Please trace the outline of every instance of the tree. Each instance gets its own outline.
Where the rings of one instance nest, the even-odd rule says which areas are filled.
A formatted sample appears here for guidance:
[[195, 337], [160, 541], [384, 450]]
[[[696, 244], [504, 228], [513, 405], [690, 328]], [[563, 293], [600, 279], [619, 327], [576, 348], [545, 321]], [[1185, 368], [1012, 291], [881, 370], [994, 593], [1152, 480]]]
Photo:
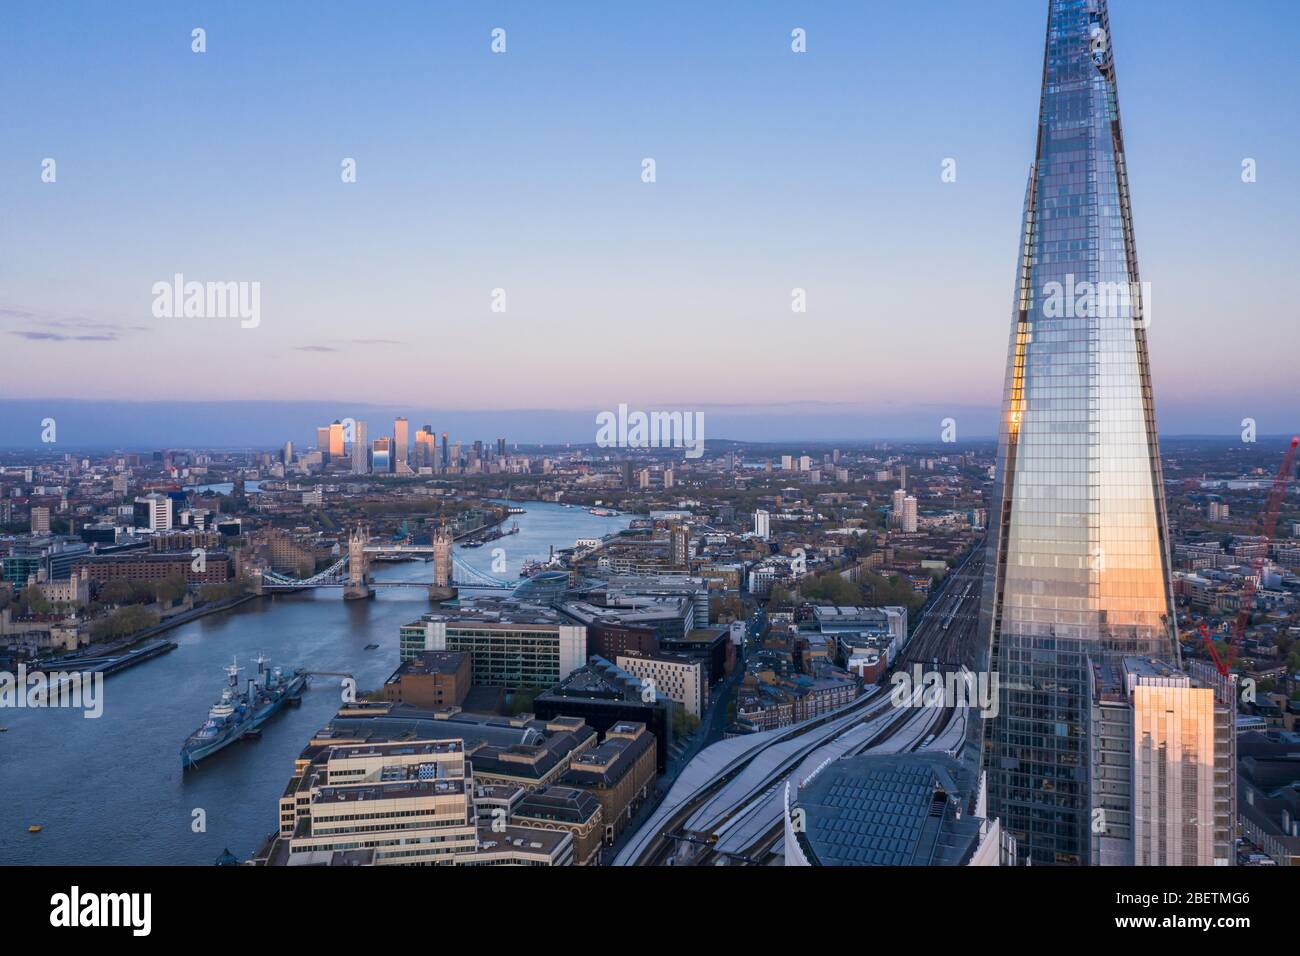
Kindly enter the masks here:
[[236, 580], [220, 583], [203, 584], [199, 590], [199, 599], [204, 602], [214, 602], [232, 599], [246, 593], [251, 590], [252, 586], [250, 580], [242, 577]]
[[862, 602], [862, 591], [858, 586], [835, 573], [831, 573], [804, 580], [801, 591], [805, 598], [826, 601], [839, 606], [856, 606]]
[[864, 574], [863, 587], [864, 591], [869, 594], [872, 603], [878, 605], [900, 605], [913, 609], [918, 608], [924, 604], [925, 597], [911, 588], [910, 583], [896, 575], [892, 575], [888, 578], [870, 573]]
[[534, 700], [539, 691], [535, 690], [519, 689], [511, 693], [510, 710], [512, 716], [532, 712]]
[[102, 585], [98, 591], [98, 598], [102, 603], [112, 605], [121, 605], [131, 603], [135, 600], [136, 591], [133, 583], [127, 580], [111, 580]]
[[29, 613], [42, 615], [50, 613], [53, 607], [38, 585], [29, 585], [20, 592], [19, 602]]
[[700, 725], [700, 719], [686, 711], [684, 706], [674, 703], [672, 710], [673, 714], [673, 737], [679, 739], [691, 736], [697, 731]]
[[159, 604], [169, 604], [181, 600], [186, 595], [188, 588], [185, 578], [179, 573], [173, 573], [153, 585], [153, 597]]
[[730, 615], [732, 619], [739, 619], [744, 617], [745, 612], [743, 603], [739, 595], [732, 593], [728, 593], [723, 597], [722, 604], [722, 610], [726, 613]]
[[118, 638], [127, 636], [154, 625], [158, 622], [157, 614], [137, 605], [131, 605], [114, 612], [107, 617], [96, 622], [91, 628], [91, 636], [97, 640]]

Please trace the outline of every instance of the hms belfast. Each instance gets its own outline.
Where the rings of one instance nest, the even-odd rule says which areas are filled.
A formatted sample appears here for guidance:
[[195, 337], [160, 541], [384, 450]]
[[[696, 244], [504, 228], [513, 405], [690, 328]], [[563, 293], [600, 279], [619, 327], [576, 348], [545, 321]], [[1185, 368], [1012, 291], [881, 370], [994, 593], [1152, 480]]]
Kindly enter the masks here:
[[238, 740], [259, 733], [263, 725], [285, 705], [297, 706], [309, 679], [302, 670], [287, 675], [280, 667], [268, 668], [266, 656], [256, 658], [258, 669], [257, 678], [250, 678], [247, 691], [240, 692], [238, 675], [241, 669], [236, 662], [226, 667], [227, 685], [220, 698], [211, 708], [203, 724], [187, 738], [181, 750], [182, 769], [196, 768], [200, 761]]

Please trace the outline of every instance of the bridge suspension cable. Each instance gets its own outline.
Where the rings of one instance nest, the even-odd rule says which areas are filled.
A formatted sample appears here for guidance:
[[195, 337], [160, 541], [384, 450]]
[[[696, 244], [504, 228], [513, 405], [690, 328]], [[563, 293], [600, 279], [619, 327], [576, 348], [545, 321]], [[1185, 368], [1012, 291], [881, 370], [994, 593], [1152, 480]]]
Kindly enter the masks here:
[[453, 568], [459, 583], [469, 586], [474, 586], [475, 582], [491, 587], [504, 588], [513, 588], [515, 584], [492, 576], [462, 561], [458, 558], [453, 557]]
[[308, 578], [302, 579], [296, 578], [268, 569], [262, 572], [262, 582], [276, 585], [302, 587], [331, 582], [339, 575], [348, 563], [348, 557], [344, 556], [329, 567]]

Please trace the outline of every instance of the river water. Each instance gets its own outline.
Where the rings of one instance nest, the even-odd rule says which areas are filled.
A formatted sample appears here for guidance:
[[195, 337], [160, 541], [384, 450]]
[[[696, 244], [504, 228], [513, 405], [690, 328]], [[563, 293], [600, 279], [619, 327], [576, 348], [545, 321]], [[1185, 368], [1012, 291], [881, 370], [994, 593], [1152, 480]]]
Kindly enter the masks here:
[[[340, 703], [339, 678], [317, 677], [299, 709], [286, 708], [265, 726], [260, 740], [239, 741], [206, 760], [199, 769], [182, 772], [178, 753], [184, 738], [201, 724], [224, 684], [223, 667], [235, 658], [251, 672], [253, 655], [263, 651], [278, 665], [353, 674], [360, 690], [378, 688], [397, 666], [398, 626], [415, 620], [430, 607], [423, 589], [379, 588], [373, 601], [344, 602], [337, 588], [268, 597], [178, 627], [164, 636], [180, 645], [176, 650], [104, 680], [102, 717], [87, 720], [79, 710], [0, 709], [0, 795], [0, 864], [105, 865], [210, 865], [225, 847], [245, 859], [277, 825], [278, 798], [289, 778], [293, 762], [314, 731], [326, 724]], [[517, 521], [520, 532], [476, 549], [456, 548], [459, 559], [497, 578], [514, 579], [523, 560], [545, 558], [550, 547], [571, 547], [577, 538], [595, 537], [627, 527], [628, 517], [599, 517], [551, 503], [527, 502], [527, 514], [510, 517], [502, 529]], [[432, 563], [373, 564], [376, 580], [432, 581]], [[492, 574], [493, 549], [505, 548], [508, 572]], [[43, 825], [42, 833], [27, 833], [30, 824]], [[195, 818], [206, 824], [196, 833]]]

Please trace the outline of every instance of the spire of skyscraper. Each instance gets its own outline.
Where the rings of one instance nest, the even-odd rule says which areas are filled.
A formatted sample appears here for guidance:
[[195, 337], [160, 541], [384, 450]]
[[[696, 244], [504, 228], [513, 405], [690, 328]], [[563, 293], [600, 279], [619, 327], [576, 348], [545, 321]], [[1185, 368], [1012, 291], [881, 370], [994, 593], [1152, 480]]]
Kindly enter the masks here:
[[1034, 863], [1087, 861], [1089, 767], [1087, 735], [1090, 660], [1109, 652], [1176, 660], [1166, 522], [1146, 338], [1151, 312], [1150, 292], [1139, 279], [1106, 0], [1050, 0], [1036, 153], [1026, 193], [1001, 424], [995, 508], [991, 511], [982, 631], [1006, 696], [985, 741], [994, 807]]

